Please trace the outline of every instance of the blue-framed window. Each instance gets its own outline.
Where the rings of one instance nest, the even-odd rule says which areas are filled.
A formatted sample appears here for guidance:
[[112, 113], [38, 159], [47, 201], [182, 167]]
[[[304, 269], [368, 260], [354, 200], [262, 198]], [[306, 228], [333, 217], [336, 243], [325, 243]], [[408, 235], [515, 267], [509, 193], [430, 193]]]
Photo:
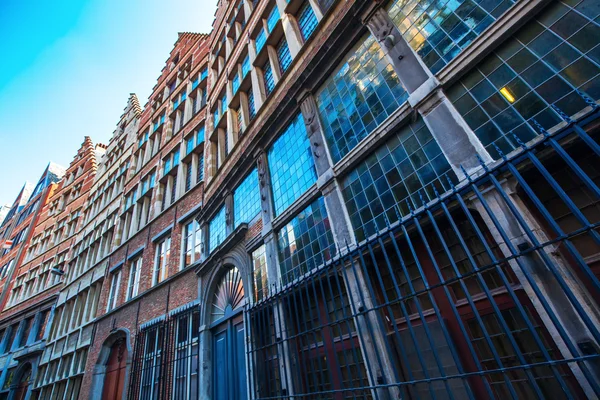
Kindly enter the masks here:
[[233, 94], [235, 94], [239, 88], [240, 84], [239, 74], [236, 74], [233, 79], [232, 82], [232, 90]]
[[235, 190], [233, 194], [234, 220], [234, 226], [252, 221], [255, 216], [260, 213], [261, 208], [260, 191], [257, 169], [254, 169]]
[[266, 42], [266, 35], [263, 28], [261, 28], [255, 40], [256, 50], [257, 55], [260, 52], [264, 46]]
[[329, 219], [326, 211], [324, 199], [321, 197], [312, 203], [295, 217], [277, 233], [278, 245], [278, 255], [282, 284], [287, 284], [328, 261], [336, 254], [336, 247], [330, 227]]
[[279, 215], [305, 192], [315, 182], [317, 178], [309, 143], [302, 115], [298, 114], [293, 121], [273, 144], [268, 151], [268, 161], [271, 179], [275, 210], [275, 214]]
[[357, 46], [347, 54], [336, 70], [317, 92], [316, 98], [325, 136], [334, 162], [338, 161], [380, 124], [408, 98], [407, 94], [394, 71], [377, 42], [371, 35], [368, 34], [362, 38]]
[[485, 59], [448, 91], [449, 98], [488, 151], [495, 158], [500, 158], [495, 145], [505, 154], [518, 147], [513, 134], [525, 142], [536, 136], [537, 130], [532, 129], [534, 119], [547, 130], [561, 122], [560, 116], [551, 108], [553, 104], [568, 115], [574, 115], [588, 106], [577, 90], [596, 100], [600, 98], [600, 26], [594, 12], [584, 7], [575, 9], [562, 2], [554, 2]]
[[245, 78], [248, 73], [250, 72], [251, 68], [250, 60], [249, 55], [246, 55], [246, 56], [243, 61], [242, 66], [242, 78]]
[[410, 1], [396, 0], [389, 4], [389, 14], [410, 46], [418, 53], [432, 72], [436, 73], [457, 55], [510, 7], [515, 2], [511, 0], [488, 0], [484, 1], [464, 0], [435, 0], [426, 4]]
[[253, 91], [254, 90], [250, 89], [247, 94], [248, 98], [249, 118], [252, 119], [254, 118], [256, 114], [255, 103], [253, 92]]
[[277, 6], [274, 6], [268, 17], [267, 22], [267, 26], [269, 34], [272, 33], [276, 25], [280, 18], [280, 15]]
[[270, 62], [271, 61], [267, 60], [263, 67], [263, 71], [265, 83], [265, 87], [267, 96], [272, 92], [275, 86], [275, 83], [273, 73]]
[[210, 220], [209, 225], [209, 252], [211, 252], [226, 239], [226, 225], [225, 206], [222, 206], [218, 213]]
[[421, 196], [426, 200], [435, 198], [434, 187], [440, 194], [450, 189], [448, 178], [456, 183], [456, 177], [437, 143], [420, 117], [416, 122], [405, 126], [395, 133], [342, 180], [342, 193], [358, 241], [361, 241], [381, 230], [410, 212], [407, 201], [414, 210], [422, 205]]
[[300, 10], [298, 14], [298, 22], [301, 33], [304, 40], [307, 41], [313, 33], [318, 25], [318, 21], [310, 4], [307, 0]]
[[292, 62], [292, 59], [287, 42], [284, 37], [282, 37], [277, 47], [277, 54], [279, 62], [280, 68], [282, 75], [286, 71]]

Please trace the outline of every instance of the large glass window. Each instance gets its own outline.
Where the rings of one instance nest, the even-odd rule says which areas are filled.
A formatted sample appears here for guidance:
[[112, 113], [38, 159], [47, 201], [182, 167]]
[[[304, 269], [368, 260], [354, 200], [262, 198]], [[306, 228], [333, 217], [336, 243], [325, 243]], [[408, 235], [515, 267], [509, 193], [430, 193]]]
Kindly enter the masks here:
[[163, 239], [156, 244], [156, 248], [154, 268], [153, 279], [153, 284], [155, 285], [161, 282], [166, 278], [170, 255], [171, 237], [167, 237]]
[[396, 0], [389, 4], [389, 14], [410, 46], [419, 54], [424, 62], [432, 72], [436, 73], [459, 53], [500, 16], [513, 4], [514, 0], [488, 0], [484, 1], [464, 0], [437, 0], [425, 3], [414, 1]]
[[121, 269], [119, 269], [112, 273], [111, 276], [110, 290], [107, 305], [107, 312], [115, 308], [117, 303], [121, 274]]
[[304, 40], [307, 41], [313, 33], [318, 25], [318, 21], [311, 6], [307, 0], [300, 10], [298, 14], [298, 22], [301, 33]]
[[202, 243], [201, 238], [201, 228], [197, 221], [193, 220], [184, 226], [183, 245], [183, 266], [186, 267], [197, 261], [201, 259], [201, 247]]
[[251, 88], [248, 92], [247, 97], [248, 95], [248, 104], [249, 118], [252, 119], [253, 119], [256, 114], [255, 103], [253, 92], [253, 91]]
[[575, 114], [588, 106], [576, 89], [595, 100], [600, 100], [600, 28], [594, 11], [585, 7], [572, 8], [561, 2], [556, 1], [485, 59], [448, 91], [448, 95], [455, 106], [492, 156], [498, 159], [499, 155], [494, 146], [499, 147], [504, 154], [518, 147], [513, 135], [526, 142], [538, 134], [532, 127], [533, 118], [547, 130], [560, 122], [560, 118], [550, 105], [554, 105], [569, 115]]
[[280, 15], [277, 6], [274, 6], [268, 17], [267, 22], [267, 28], [269, 33], [272, 33], [276, 25], [280, 18]]
[[380, 124], [409, 97], [376, 40], [370, 35], [366, 35], [354, 49], [349, 52], [333, 74], [318, 91], [316, 98], [325, 136], [334, 162], [338, 161]]
[[254, 169], [235, 190], [233, 194], [234, 220], [234, 226], [237, 226], [242, 223], [250, 222], [260, 212], [261, 208], [260, 191], [258, 179], [258, 174], [256, 169]]
[[298, 115], [271, 147], [268, 152], [268, 159], [276, 216], [282, 212], [297, 199], [315, 182], [317, 177], [302, 115]]
[[209, 223], [209, 252], [212, 252], [218, 245], [222, 243], [226, 236], [226, 226], [225, 205], [219, 211], [213, 218]]
[[252, 253], [253, 266], [254, 284], [254, 288], [255, 302], [263, 299], [267, 296], [269, 292], [266, 257], [266, 249], [264, 245], [262, 245]]
[[142, 261], [142, 257], [138, 256], [131, 261], [130, 264], [129, 279], [127, 291], [127, 301], [137, 296], [139, 292], [139, 286], [141, 273]]
[[400, 129], [343, 179], [343, 195], [357, 239], [362, 241], [410, 212], [407, 201], [414, 210], [422, 205], [420, 195], [425, 199], [435, 198], [434, 188], [441, 194], [450, 188], [447, 178], [455, 180], [455, 175], [438, 145], [421, 118], [420, 119], [415, 122]]
[[278, 241], [278, 255], [280, 267], [282, 285], [290, 282], [331, 259], [335, 255], [336, 250], [323, 198], [319, 198], [296, 216], [277, 233]]

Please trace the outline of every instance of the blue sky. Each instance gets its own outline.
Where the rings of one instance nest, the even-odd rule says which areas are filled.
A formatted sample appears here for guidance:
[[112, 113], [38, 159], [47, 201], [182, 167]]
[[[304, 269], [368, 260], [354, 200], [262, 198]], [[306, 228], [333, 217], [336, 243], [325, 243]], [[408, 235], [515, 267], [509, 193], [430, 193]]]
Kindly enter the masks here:
[[25, 181], [36, 182], [50, 160], [67, 167], [86, 134], [95, 142], [107, 143], [132, 91], [138, 95], [143, 107], [177, 37], [177, 32], [186, 31], [209, 33], [218, 0], [54, 0], [0, 0], [0, 53], [2, 57], [0, 64], [0, 204], [11, 204]]

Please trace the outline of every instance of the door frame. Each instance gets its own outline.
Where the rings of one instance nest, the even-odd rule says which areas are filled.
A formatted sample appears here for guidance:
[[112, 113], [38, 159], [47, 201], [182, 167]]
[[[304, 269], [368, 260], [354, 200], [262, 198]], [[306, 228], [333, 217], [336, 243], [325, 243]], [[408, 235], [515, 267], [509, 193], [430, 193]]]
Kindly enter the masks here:
[[[210, 328], [212, 340], [211, 341], [211, 351], [213, 355], [211, 366], [212, 377], [211, 381], [212, 385], [212, 396], [215, 397], [215, 393], [217, 386], [216, 361], [215, 343], [217, 334], [226, 332], [227, 359], [228, 367], [234, 365], [233, 374], [227, 373], [227, 387], [232, 388], [238, 378], [239, 368], [236, 364], [235, 356], [236, 352], [231, 350], [237, 350], [234, 342], [235, 336], [235, 332], [234, 327], [241, 324], [245, 327], [243, 308], [241, 307], [228, 313], [223, 317], [211, 324]], [[248, 382], [248, 377], [246, 363], [244, 362], [243, 368], [246, 373], [246, 387]], [[227, 396], [231, 400], [246, 400], [244, 399], [239, 399], [235, 393], [234, 396]], [[243, 351], [245, 360], [246, 348], [246, 342], [244, 339], [244, 346]]]

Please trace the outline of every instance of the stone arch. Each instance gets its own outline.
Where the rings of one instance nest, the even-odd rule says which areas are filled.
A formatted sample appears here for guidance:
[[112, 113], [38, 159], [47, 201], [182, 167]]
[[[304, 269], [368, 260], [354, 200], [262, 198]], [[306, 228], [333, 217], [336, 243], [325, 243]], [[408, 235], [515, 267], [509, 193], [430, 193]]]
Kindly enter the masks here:
[[[103, 391], [106, 374], [106, 366], [110, 356], [113, 346], [120, 340], [124, 340], [127, 350], [126, 365], [124, 383], [125, 387], [128, 386], [132, 355], [131, 338], [130, 331], [126, 328], [119, 328], [110, 334], [103, 343], [93, 370], [92, 384], [90, 392], [90, 400], [101, 400]], [[127, 390], [123, 390], [122, 400], [126, 400], [127, 396]]]
[[28, 400], [31, 396], [30, 388], [32, 383], [34, 374], [37, 369], [31, 362], [27, 361], [27, 362], [20, 363], [15, 372], [13, 382], [10, 388], [8, 399]]
[[203, 287], [200, 298], [201, 310], [201, 323], [209, 327], [211, 323], [211, 311], [213, 299], [216, 291], [224, 275], [232, 268], [237, 268], [240, 274], [246, 299], [252, 293], [251, 274], [252, 271], [250, 259], [243, 245], [238, 245], [231, 250], [224, 256], [223, 256], [203, 279], [206, 283]]

